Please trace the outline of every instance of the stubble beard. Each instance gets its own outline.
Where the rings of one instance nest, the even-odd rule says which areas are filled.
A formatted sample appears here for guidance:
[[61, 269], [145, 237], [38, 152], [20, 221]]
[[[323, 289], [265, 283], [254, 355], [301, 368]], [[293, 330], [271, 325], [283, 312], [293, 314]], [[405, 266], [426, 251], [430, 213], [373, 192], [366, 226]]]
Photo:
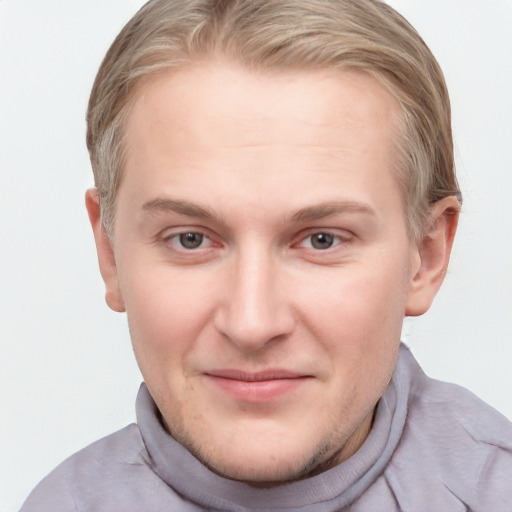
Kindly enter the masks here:
[[[334, 425], [328, 439], [321, 439], [309, 455], [305, 454], [298, 460], [284, 462], [254, 470], [254, 466], [248, 462], [246, 466], [236, 465], [229, 461], [223, 460], [210, 450], [196, 442], [184, 426], [182, 421], [172, 429], [162, 416], [162, 422], [168, 433], [206, 467], [215, 474], [227, 479], [241, 482], [257, 488], [270, 488], [310, 478], [331, 469], [351, 456], [362, 444], [370, 431], [376, 406], [357, 428], [367, 422], [367, 429], [353, 441], [354, 432], [349, 435], [339, 425]], [[347, 453], [348, 444], [353, 444], [349, 448]]]

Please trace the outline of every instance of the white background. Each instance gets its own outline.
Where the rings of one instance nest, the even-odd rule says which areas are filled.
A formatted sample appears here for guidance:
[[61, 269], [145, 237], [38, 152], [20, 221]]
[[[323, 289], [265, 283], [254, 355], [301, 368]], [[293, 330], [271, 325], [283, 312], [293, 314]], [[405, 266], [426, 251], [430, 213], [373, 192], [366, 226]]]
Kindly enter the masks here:
[[[0, 0], [0, 95], [1, 99], [0, 170], [0, 512], [14, 512], [35, 484], [67, 455], [134, 420], [134, 399], [141, 379], [133, 358], [124, 316], [112, 313], [106, 308], [91, 235], [83, 203], [84, 190], [93, 183], [84, 141], [86, 104], [94, 75], [109, 44], [142, 2], [138, 0]], [[466, 200], [448, 278], [432, 310], [423, 318], [406, 323], [405, 338], [429, 375], [464, 385], [512, 419], [512, 93], [512, 1], [506, 0], [395, 0], [390, 2], [415, 25], [442, 64], [452, 97], [458, 173]]]

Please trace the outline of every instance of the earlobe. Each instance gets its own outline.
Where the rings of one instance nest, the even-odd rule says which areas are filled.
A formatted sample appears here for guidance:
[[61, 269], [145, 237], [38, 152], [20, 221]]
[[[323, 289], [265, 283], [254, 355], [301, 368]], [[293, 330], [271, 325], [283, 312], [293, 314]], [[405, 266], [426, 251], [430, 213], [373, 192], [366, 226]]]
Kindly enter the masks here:
[[111, 309], [117, 312], [124, 312], [125, 308], [124, 301], [120, 290], [118, 278], [118, 271], [111, 241], [107, 234], [101, 218], [98, 197], [96, 189], [89, 189], [86, 193], [86, 206], [93, 231], [96, 245], [100, 271], [106, 287], [105, 298], [108, 305]]
[[460, 207], [460, 203], [456, 197], [450, 196], [439, 201], [432, 206], [427, 230], [422, 240], [418, 243], [419, 267], [410, 280], [405, 312], [406, 316], [418, 316], [424, 314], [430, 307], [445, 277], [456, 231]]

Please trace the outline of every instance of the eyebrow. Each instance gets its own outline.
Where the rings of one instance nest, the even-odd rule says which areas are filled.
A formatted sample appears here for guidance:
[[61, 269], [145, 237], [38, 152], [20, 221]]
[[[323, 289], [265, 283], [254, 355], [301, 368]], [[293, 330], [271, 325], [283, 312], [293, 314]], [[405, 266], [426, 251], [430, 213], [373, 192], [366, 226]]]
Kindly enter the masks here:
[[296, 222], [303, 221], [308, 221], [320, 219], [331, 215], [343, 213], [360, 213], [374, 216], [377, 214], [368, 204], [354, 201], [332, 201], [303, 208], [297, 211], [292, 215], [291, 219]]
[[209, 219], [213, 218], [215, 215], [210, 211], [193, 203], [188, 201], [165, 198], [156, 198], [146, 203], [142, 206], [142, 210], [150, 212], [154, 212], [158, 211], [163, 212], [173, 212], [188, 216]]
[[[291, 215], [291, 220], [295, 222], [302, 222], [320, 219], [331, 215], [343, 213], [360, 213], [375, 216], [375, 212], [368, 204], [354, 201], [330, 201], [302, 208], [298, 210]], [[142, 207], [142, 211], [155, 212], [174, 212], [183, 215], [206, 219], [211, 219], [217, 216], [210, 210], [188, 201], [168, 198], [157, 198], [145, 203]]]

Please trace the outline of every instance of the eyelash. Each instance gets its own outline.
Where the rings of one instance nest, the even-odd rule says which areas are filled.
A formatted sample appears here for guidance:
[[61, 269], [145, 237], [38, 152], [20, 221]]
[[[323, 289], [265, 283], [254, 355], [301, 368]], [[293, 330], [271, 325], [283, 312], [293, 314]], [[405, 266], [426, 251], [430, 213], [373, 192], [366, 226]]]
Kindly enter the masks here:
[[[177, 249], [178, 251], [187, 253], [198, 252], [202, 249], [206, 249], [203, 246], [206, 241], [210, 242], [209, 246], [214, 243], [211, 238], [205, 233], [199, 230], [187, 230], [174, 233], [168, 235], [163, 238], [163, 243], [176, 246], [179, 245]], [[184, 247], [181, 238], [188, 235], [196, 235], [202, 237], [200, 244], [196, 247], [190, 248]]]
[[[198, 230], [191, 229], [172, 233], [162, 238], [164, 244], [173, 246], [173, 250], [177, 252], [192, 254], [193, 253], [201, 253], [208, 249], [216, 244], [209, 235], [202, 230]], [[302, 236], [297, 243], [292, 244], [292, 248], [302, 248], [315, 253], [331, 252], [338, 246], [349, 241], [350, 237], [340, 235], [328, 230], [317, 230], [309, 232], [306, 236]], [[186, 247], [183, 245], [184, 241], [183, 237], [189, 235], [193, 235], [201, 237], [200, 243], [195, 247]], [[316, 236], [318, 237], [323, 236], [330, 245], [327, 247], [315, 247], [315, 243], [312, 238]]]
[[[345, 242], [347, 242], [349, 237], [340, 235], [327, 230], [320, 230], [311, 232], [305, 237], [301, 238], [300, 242], [295, 246], [303, 247], [309, 250], [316, 252], [323, 252], [327, 251], [332, 250], [339, 245]], [[332, 244], [327, 247], [321, 248], [314, 246], [313, 237], [323, 236]], [[308, 241], [310, 241], [309, 247], [305, 247], [304, 244]]]

